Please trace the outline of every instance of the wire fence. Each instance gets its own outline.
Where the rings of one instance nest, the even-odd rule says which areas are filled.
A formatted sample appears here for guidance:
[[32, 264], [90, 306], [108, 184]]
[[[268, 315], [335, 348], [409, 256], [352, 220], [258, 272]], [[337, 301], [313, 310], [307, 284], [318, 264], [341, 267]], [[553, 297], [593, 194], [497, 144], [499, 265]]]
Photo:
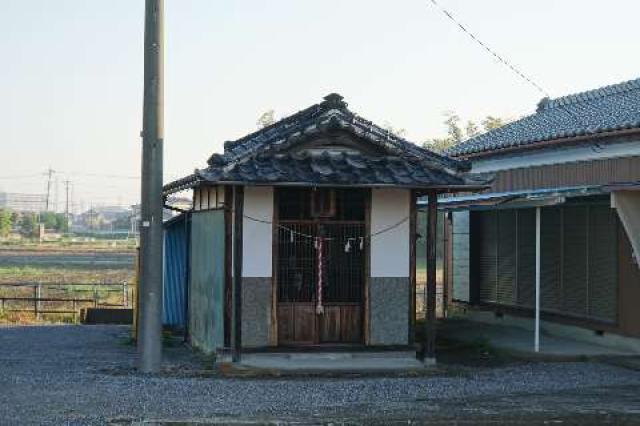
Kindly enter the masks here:
[[45, 319], [45, 315], [58, 314], [71, 316], [76, 323], [81, 309], [91, 307], [126, 308], [131, 306], [133, 290], [127, 281], [120, 283], [68, 283], [64, 284], [32, 283], [0, 284], [0, 312], [4, 314], [12, 312], [32, 313], [35, 318], [39, 320]]

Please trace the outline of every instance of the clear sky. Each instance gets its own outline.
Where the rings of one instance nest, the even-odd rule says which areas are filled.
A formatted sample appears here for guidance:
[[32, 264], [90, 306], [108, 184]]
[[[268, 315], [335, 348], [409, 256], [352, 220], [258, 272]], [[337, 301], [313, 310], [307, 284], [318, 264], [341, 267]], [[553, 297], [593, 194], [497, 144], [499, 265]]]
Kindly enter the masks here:
[[[234, 139], [256, 129], [256, 121], [262, 112], [274, 108], [277, 119], [311, 105], [333, 90], [342, 94], [353, 110], [373, 121], [406, 129], [408, 139], [418, 142], [444, 134], [442, 111], [453, 110], [465, 119], [478, 119], [488, 114], [515, 118], [533, 111], [542, 95], [506, 69], [475, 44], [427, 0], [384, 1], [374, 0], [270, 0], [166, 0], [165, 97], [165, 181], [175, 179], [203, 166], [209, 154], [222, 150], [223, 141]], [[42, 173], [50, 166], [57, 172], [59, 201], [63, 200], [63, 180], [71, 179], [76, 204], [129, 204], [138, 199], [139, 186], [143, 56], [143, 0], [0, 0], [0, 141], [0, 190], [44, 193], [47, 183]], [[632, 0], [546, 0], [530, 1], [486, 0], [438, 0], [487, 43], [549, 91], [552, 97], [640, 77], [640, 57], [638, 53], [640, 2]]]

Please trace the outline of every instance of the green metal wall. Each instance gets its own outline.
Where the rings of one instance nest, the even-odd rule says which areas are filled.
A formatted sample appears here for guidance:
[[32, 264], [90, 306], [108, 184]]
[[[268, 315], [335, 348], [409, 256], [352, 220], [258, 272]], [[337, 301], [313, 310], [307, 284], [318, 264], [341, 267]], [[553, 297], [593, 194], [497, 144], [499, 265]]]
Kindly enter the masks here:
[[189, 314], [189, 325], [191, 344], [206, 353], [211, 353], [224, 346], [224, 325], [223, 321], [224, 313], [224, 247], [225, 235], [223, 210], [195, 211], [192, 216], [191, 229], [190, 269]]

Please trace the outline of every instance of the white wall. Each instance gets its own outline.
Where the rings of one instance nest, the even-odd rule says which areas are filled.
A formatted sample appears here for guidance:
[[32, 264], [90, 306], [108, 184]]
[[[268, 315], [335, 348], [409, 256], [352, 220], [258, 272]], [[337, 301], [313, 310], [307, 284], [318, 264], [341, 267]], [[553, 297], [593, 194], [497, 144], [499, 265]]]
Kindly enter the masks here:
[[247, 186], [244, 190], [244, 207], [243, 232], [243, 277], [272, 277], [272, 225], [258, 222], [249, 219], [245, 216], [249, 216], [253, 218], [272, 222], [273, 218], [273, 188], [264, 186], [254, 187]]
[[410, 191], [403, 189], [372, 189], [371, 218], [371, 233], [373, 234], [397, 223], [403, 219], [408, 218], [401, 225], [385, 233], [372, 237], [371, 244], [371, 277], [408, 277], [410, 268], [409, 248], [410, 244], [409, 228], [410, 198]]
[[194, 189], [193, 196], [193, 210], [198, 211], [219, 208], [223, 208], [225, 188], [221, 186], [203, 186]]

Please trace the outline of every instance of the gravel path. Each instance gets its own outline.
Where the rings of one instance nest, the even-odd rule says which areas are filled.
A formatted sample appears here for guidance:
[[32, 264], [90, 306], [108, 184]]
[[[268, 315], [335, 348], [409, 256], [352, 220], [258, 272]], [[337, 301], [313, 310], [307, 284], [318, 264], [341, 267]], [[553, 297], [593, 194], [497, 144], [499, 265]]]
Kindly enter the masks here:
[[[429, 377], [404, 378], [294, 379], [243, 379], [168, 377], [145, 377], [131, 373], [136, 349], [125, 344], [128, 329], [118, 326], [41, 326], [37, 327], [0, 327], [0, 424], [104, 424], [109, 422], [127, 424], [144, 419], [206, 419], [234, 417], [249, 419], [312, 419], [330, 419], [360, 424], [402, 422], [406, 425], [407, 419], [469, 422], [518, 421], [525, 419], [545, 420], [560, 417], [582, 423], [587, 419], [600, 423], [640, 422], [640, 372], [596, 363], [534, 363], [500, 368], [468, 370]], [[187, 349], [176, 348], [167, 351], [167, 364], [174, 369], [199, 366]]]

